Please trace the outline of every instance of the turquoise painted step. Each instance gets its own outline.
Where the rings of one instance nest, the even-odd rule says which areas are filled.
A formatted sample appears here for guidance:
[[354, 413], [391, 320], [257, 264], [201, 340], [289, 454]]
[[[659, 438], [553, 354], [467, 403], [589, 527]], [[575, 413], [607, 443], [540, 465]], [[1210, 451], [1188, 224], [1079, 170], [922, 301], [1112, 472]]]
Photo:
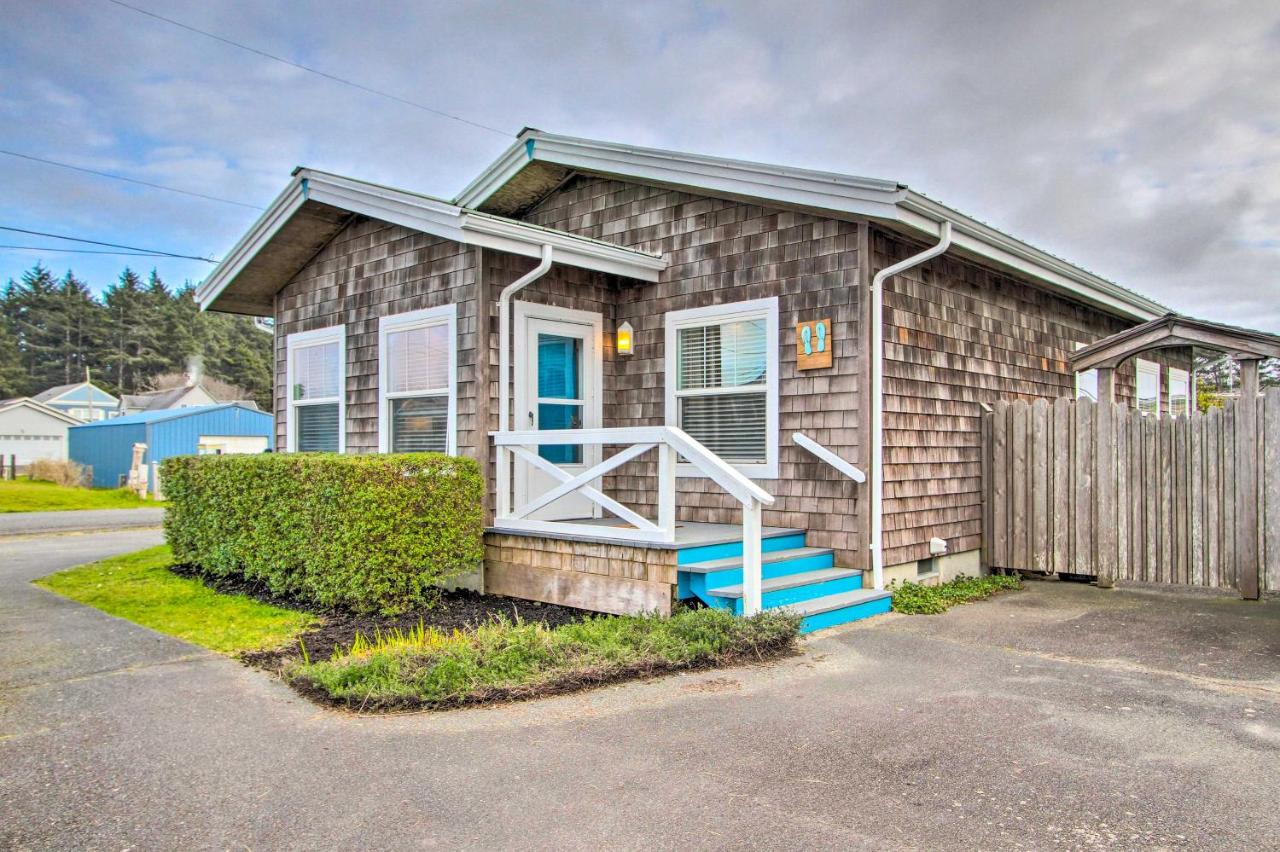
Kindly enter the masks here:
[[863, 589], [855, 591], [830, 595], [788, 605], [779, 608], [802, 616], [801, 633], [807, 633], [887, 612], [891, 609], [892, 596], [890, 592]]
[[[707, 602], [707, 590], [742, 583], [742, 557], [738, 555], [678, 566], [678, 596], [682, 599], [698, 597]], [[834, 567], [834, 552], [828, 548], [811, 548], [801, 546], [787, 549], [768, 551], [762, 554], [762, 576], [766, 580], [780, 576]]]
[[[698, 546], [685, 547], [678, 550], [677, 563], [681, 566], [712, 560], [735, 557], [740, 559], [742, 555], [742, 541], [739, 539], [730, 541]], [[767, 552], [803, 547], [805, 543], [805, 532], [797, 529], [777, 529], [762, 535], [762, 552]]]
[[[762, 607], [768, 609], [841, 593], [862, 589], [862, 572], [852, 569], [830, 567], [817, 570], [783, 575], [765, 580], [762, 584]], [[737, 615], [741, 615], [743, 611], [743, 588], [740, 583], [732, 586], [710, 589], [707, 596], [726, 600]]]

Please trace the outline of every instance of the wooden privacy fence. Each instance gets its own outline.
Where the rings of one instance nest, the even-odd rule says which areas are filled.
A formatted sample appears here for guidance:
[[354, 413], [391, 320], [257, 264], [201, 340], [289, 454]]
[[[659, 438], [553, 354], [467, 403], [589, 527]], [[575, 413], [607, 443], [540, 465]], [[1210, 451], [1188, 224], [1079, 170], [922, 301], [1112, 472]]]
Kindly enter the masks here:
[[1096, 576], [1104, 587], [1118, 580], [1238, 589], [1244, 597], [1257, 597], [1260, 590], [1280, 591], [1280, 389], [1270, 389], [1263, 398], [1227, 402], [1225, 407], [1181, 417], [1150, 418], [1122, 405], [1070, 400], [998, 403], [983, 421], [984, 561], [989, 567]]

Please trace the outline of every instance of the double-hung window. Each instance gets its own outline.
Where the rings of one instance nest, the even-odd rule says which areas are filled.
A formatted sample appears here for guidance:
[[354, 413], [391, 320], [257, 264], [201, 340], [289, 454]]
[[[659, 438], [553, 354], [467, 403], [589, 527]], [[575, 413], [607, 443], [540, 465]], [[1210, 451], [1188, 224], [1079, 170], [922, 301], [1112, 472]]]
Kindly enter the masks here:
[[381, 318], [379, 325], [379, 452], [423, 452], [456, 453], [456, 305], [450, 305]]
[[313, 331], [290, 334], [286, 339], [287, 361], [287, 449], [292, 452], [343, 452], [345, 448], [345, 342], [344, 327], [340, 325]]
[[1171, 415], [1179, 417], [1185, 417], [1190, 413], [1192, 393], [1190, 373], [1185, 370], [1170, 367], [1167, 372], [1167, 388], [1168, 410]]
[[1142, 414], [1160, 416], [1160, 364], [1136, 358], [1137, 408]]
[[[777, 477], [778, 437], [778, 299], [771, 298], [668, 313], [666, 321], [666, 423], [677, 426], [745, 474], [759, 478]], [[693, 473], [682, 466], [681, 474]]]

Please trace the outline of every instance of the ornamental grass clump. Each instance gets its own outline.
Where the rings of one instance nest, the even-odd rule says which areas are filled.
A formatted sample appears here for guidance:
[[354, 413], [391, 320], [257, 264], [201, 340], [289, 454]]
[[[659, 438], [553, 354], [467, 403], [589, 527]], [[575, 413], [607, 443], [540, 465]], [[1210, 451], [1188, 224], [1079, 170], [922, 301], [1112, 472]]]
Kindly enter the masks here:
[[234, 576], [265, 585], [272, 594], [321, 608], [392, 614], [431, 604], [441, 583], [479, 567], [483, 558], [482, 476], [475, 460], [431, 453], [378, 455], [292, 454], [279, 454], [176, 457], [162, 461], [161, 475], [169, 505], [165, 520], [166, 537], [178, 562], [192, 565], [213, 578]]
[[329, 660], [297, 663], [284, 674], [297, 689], [326, 702], [358, 710], [440, 708], [532, 698], [658, 673], [769, 659], [794, 651], [800, 618], [771, 610], [746, 619], [718, 609], [686, 609], [669, 616], [600, 616], [554, 628], [500, 618], [467, 631], [442, 632], [423, 627], [357, 637], [350, 647], [337, 650]]

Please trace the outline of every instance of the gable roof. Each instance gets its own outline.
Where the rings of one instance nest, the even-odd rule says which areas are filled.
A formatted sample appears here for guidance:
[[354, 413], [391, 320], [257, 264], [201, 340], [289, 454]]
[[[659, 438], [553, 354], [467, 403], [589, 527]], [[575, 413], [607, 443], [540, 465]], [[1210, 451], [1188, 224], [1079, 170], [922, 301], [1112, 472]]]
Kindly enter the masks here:
[[238, 408], [251, 414], [272, 419], [272, 414], [236, 403], [222, 403], [213, 405], [196, 406], [174, 409], [161, 409], [144, 411], [100, 421], [79, 424], [71, 428], [80, 429], [103, 428], [124, 425], [149, 424], [198, 415], [225, 408]]
[[668, 262], [654, 255], [608, 243], [468, 209], [443, 200], [307, 168], [297, 168], [289, 184], [195, 292], [202, 309], [263, 316], [273, 315], [272, 297], [357, 215], [367, 216], [465, 244], [485, 247], [530, 257], [540, 257], [542, 244], [552, 244], [555, 262], [654, 282]]
[[81, 423], [80, 419], [43, 403], [36, 399], [29, 397], [19, 397], [4, 400], [0, 400], [0, 414], [19, 407], [26, 407], [62, 421], [70, 425], [77, 425]]
[[533, 205], [575, 172], [621, 178], [753, 202], [765, 202], [829, 216], [867, 217], [882, 221], [907, 234], [937, 240], [941, 220], [952, 221], [952, 245], [955, 250], [1030, 277], [1049, 288], [1130, 319], [1145, 321], [1167, 313], [1163, 305], [1026, 243], [897, 182], [626, 145], [552, 134], [527, 127], [511, 147], [457, 196], [456, 205], [514, 216]]
[[117, 398], [87, 381], [83, 381], [49, 388], [31, 397], [38, 402], [47, 403], [60, 400], [65, 397], [82, 388], [89, 389], [83, 400], [78, 399], [73, 401], [78, 402], [82, 401], [87, 403], [90, 397], [96, 394], [99, 400], [105, 402], [109, 400], [113, 405], [117, 402]]
[[1079, 372], [1097, 367], [1115, 367], [1129, 358], [1154, 349], [1191, 346], [1219, 351], [1247, 358], [1280, 358], [1280, 335], [1207, 321], [1172, 313], [1122, 331], [1073, 352], [1069, 360], [1073, 371]]

